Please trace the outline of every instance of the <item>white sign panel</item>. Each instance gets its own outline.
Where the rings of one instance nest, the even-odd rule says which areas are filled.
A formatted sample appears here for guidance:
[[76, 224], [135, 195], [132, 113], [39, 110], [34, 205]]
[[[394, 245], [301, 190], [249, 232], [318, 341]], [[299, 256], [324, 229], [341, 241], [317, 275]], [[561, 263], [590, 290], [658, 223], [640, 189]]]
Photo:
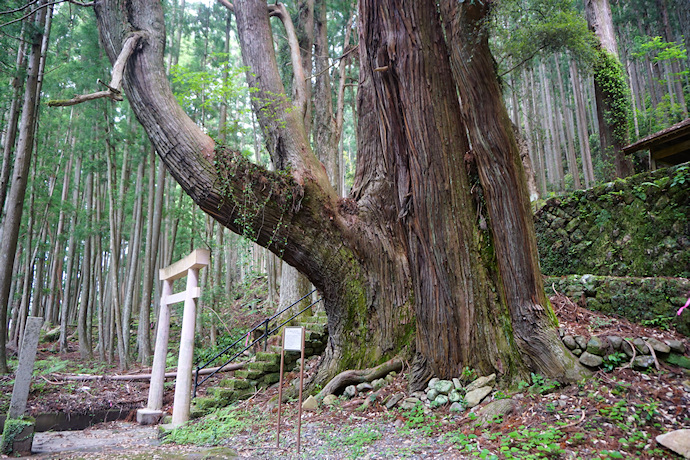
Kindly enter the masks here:
[[283, 346], [284, 350], [295, 351], [301, 351], [302, 347], [302, 337], [304, 329], [303, 327], [286, 327], [284, 330], [284, 342]]

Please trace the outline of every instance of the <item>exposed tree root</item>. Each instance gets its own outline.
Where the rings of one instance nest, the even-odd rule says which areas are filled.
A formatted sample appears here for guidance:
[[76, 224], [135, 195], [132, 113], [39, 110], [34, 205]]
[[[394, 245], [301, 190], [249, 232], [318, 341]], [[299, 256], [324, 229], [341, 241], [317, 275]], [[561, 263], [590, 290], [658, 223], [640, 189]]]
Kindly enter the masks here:
[[403, 366], [403, 359], [396, 357], [376, 367], [362, 370], [349, 370], [342, 372], [336, 376], [318, 393], [317, 398], [322, 399], [326, 396], [334, 393], [344, 386], [366, 382], [369, 382], [375, 379], [385, 377], [390, 371], [400, 371]]

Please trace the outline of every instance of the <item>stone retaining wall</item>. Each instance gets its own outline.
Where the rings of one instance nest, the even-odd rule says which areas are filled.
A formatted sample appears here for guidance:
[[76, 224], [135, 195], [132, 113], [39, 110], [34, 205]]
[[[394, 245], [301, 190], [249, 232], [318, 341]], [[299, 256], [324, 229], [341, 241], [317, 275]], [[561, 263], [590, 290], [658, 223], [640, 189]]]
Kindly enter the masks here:
[[640, 278], [596, 276], [587, 274], [558, 277], [545, 277], [545, 287], [548, 295], [553, 295], [555, 290], [582, 304], [591, 310], [599, 311], [606, 314], [618, 315], [636, 323], [661, 328], [673, 329], [690, 337], [690, 311], [685, 311], [680, 317], [676, 314], [679, 308], [683, 306], [690, 295], [690, 281], [682, 278]]
[[542, 272], [547, 275], [587, 274], [642, 277], [651, 276], [690, 277], [690, 165], [686, 164], [637, 175], [600, 186], [551, 199], [534, 214]]

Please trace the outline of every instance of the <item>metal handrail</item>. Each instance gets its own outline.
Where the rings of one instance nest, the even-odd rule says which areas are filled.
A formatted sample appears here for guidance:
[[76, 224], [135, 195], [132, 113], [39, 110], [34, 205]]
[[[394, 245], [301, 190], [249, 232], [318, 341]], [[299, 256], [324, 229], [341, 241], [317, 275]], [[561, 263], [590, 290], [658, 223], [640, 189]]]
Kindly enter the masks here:
[[[201, 366], [197, 365], [196, 368], [193, 397], [196, 397], [197, 388], [220, 371], [238, 357], [257, 343], [264, 341], [264, 352], [267, 348], [268, 337], [279, 330], [283, 326], [291, 321], [322, 300], [322, 298], [320, 298], [269, 331], [269, 323], [283, 313], [314, 293], [316, 288], [309, 293], [299, 299], [272, 316], [264, 320], [234, 342], [205, 363]], [[221, 356], [227, 353], [239, 343], [253, 332], [260, 328], [264, 328], [264, 333], [259, 337], [236, 353], [216, 370], [199, 381], [199, 372], [203, 369], [207, 367]]]

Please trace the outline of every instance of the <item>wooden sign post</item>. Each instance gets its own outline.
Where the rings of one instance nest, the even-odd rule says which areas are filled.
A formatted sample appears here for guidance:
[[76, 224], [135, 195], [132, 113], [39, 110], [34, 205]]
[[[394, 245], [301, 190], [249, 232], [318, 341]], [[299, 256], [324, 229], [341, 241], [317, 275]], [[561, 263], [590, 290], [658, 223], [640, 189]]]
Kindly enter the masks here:
[[304, 345], [305, 340], [304, 327], [284, 327], [283, 344], [281, 354], [278, 403], [277, 445], [278, 448], [280, 444], [281, 410], [282, 400], [282, 393], [285, 351], [301, 351], [299, 385], [298, 408], [297, 443], [297, 453], [299, 456], [301, 444], [301, 426], [302, 404], [304, 361], [305, 346]]

